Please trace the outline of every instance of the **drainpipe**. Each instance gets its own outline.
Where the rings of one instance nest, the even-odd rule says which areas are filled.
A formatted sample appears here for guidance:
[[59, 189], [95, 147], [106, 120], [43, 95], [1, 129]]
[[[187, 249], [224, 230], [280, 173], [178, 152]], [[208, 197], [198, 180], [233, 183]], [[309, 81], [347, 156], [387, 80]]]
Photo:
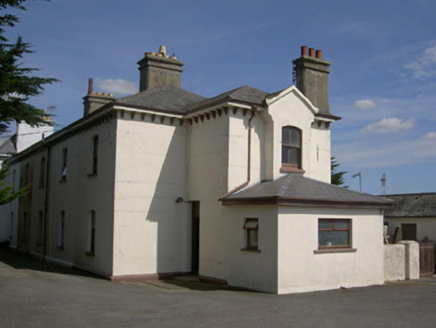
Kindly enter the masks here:
[[251, 126], [252, 121], [256, 114], [257, 110], [257, 106], [253, 105], [252, 108], [252, 114], [248, 122], [248, 145], [247, 176], [247, 180], [243, 183], [230, 191], [221, 196], [219, 200], [226, 197], [235, 192], [240, 190], [248, 185], [251, 179], [251, 132], [252, 124]]
[[48, 207], [49, 185], [50, 163], [51, 147], [47, 145], [47, 156], [46, 167], [45, 186], [45, 190], [44, 211], [44, 217], [43, 238], [43, 251], [42, 260], [45, 261], [46, 254], [47, 250], [47, 239], [48, 211]]

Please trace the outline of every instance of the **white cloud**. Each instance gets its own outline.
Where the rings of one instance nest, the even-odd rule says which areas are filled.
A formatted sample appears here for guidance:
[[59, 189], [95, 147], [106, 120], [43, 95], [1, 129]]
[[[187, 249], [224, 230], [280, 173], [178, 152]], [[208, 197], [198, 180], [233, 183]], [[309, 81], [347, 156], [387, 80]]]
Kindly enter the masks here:
[[405, 65], [404, 68], [412, 71], [415, 78], [423, 79], [432, 77], [436, 76], [436, 45], [431, 45], [425, 49], [421, 56], [415, 60]]
[[369, 125], [368, 125], [361, 130], [362, 133], [397, 133], [406, 130], [412, 129], [415, 125], [415, 121], [412, 119], [405, 121], [401, 119], [397, 118], [385, 118], [380, 121]]
[[436, 140], [436, 132], [430, 132], [424, 135], [423, 136], [422, 138], [424, 139], [431, 140]]
[[96, 78], [95, 81], [96, 86], [103, 91], [106, 92], [123, 95], [134, 94], [138, 92], [138, 88], [136, 84], [132, 82], [121, 79], [104, 79]]
[[384, 140], [370, 141], [360, 140], [333, 146], [333, 152], [334, 156], [340, 159], [341, 164], [352, 169], [356, 169], [380, 167], [392, 167], [413, 164], [428, 163], [432, 163], [436, 162], [436, 147], [434, 147], [434, 141], [421, 138], [405, 141], [402, 138], [394, 141], [382, 141]]
[[355, 101], [354, 106], [354, 107], [358, 109], [363, 110], [371, 109], [377, 107], [376, 102], [370, 99], [362, 99], [364, 100], [359, 100]]

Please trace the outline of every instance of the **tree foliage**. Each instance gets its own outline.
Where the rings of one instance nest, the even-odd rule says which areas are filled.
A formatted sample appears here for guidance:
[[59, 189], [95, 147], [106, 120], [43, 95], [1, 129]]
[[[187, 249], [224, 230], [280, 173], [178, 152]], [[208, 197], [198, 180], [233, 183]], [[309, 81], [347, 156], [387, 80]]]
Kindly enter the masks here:
[[344, 186], [345, 181], [344, 179], [344, 175], [348, 172], [344, 171], [338, 171], [338, 168], [340, 164], [336, 161], [335, 157], [332, 157], [331, 160], [331, 184], [346, 187], [344, 188], [348, 188], [348, 186]]
[[24, 121], [32, 126], [44, 123], [45, 113], [42, 109], [39, 109], [28, 103], [29, 98], [40, 94], [43, 90], [45, 85], [58, 81], [52, 78], [43, 78], [31, 75], [39, 69], [34, 68], [27, 68], [23, 67], [21, 62], [25, 54], [28, 54], [33, 52], [29, 43], [24, 42], [19, 35], [15, 41], [11, 43], [5, 34], [8, 27], [13, 28], [18, 21], [18, 16], [3, 11], [12, 8], [22, 10], [26, 10], [22, 4], [28, 0], [0, 0], [0, 10], [2, 14], [0, 17], [0, 132], [6, 131], [10, 123], [14, 121], [18, 122]]
[[[14, 121], [19, 122], [24, 121], [30, 125], [35, 126], [45, 123], [46, 113], [41, 109], [39, 109], [28, 103], [29, 98], [40, 94], [43, 90], [43, 86], [57, 81], [56, 79], [50, 78], [43, 78], [32, 75], [39, 69], [22, 67], [22, 61], [25, 54], [32, 53], [29, 43], [24, 42], [19, 35], [16, 40], [11, 42], [6, 35], [6, 29], [14, 27], [19, 21], [17, 16], [13, 14], [4, 12], [11, 9], [26, 10], [23, 4], [28, 0], [0, 0], [0, 133], [7, 131], [10, 123]], [[7, 165], [3, 164], [0, 170], [0, 205], [6, 204], [27, 192], [28, 186], [27, 186], [15, 192], [12, 185], [7, 185], [5, 179], [9, 174]]]
[[27, 193], [30, 186], [26, 186], [17, 191], [15, 191], [13, 186], [12, 184], [8, 184], [4, 181], [10, 174], [9, 167], [5, 164], [4, 163], [0, 169], [0, 205], [2, 205], [6, 204], [19, 197]]

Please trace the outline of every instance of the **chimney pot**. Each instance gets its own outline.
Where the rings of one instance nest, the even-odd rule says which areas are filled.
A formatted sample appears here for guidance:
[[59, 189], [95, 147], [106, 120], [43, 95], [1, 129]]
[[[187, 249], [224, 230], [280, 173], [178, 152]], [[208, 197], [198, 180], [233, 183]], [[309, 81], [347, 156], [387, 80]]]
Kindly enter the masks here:
[[311, 57], [315, 57], [315, 49], [313, 48], [309, 48], [309, 56]]
[[316, 58], [318, 59], [322, 59], [322, 50], [316, 50]]
[[88, 94], [92, 94], [93, 92], [93, 79], [91, 78], [89, 78], [88, 85]]
[[304, 45], [306, 46], [302, 46], [301, 49], [301, 56], [307, 56], [308, 54], [308, 46]]
[[163, 54], [161, 55], [166, 56], [166, 47], [163, 45], [162, 44], [159, 48], [159, 54]]

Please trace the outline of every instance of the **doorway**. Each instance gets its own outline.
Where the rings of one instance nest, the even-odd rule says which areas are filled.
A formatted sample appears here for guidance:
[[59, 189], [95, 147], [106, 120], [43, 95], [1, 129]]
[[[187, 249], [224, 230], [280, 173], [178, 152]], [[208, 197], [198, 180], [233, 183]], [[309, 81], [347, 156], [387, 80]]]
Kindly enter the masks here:
[[195, 201], [191, 203], [192, 208], [191, 211], [191, 272], [195, 274], [199, 274], [199, 259], [200, 237], [200, 201]]

